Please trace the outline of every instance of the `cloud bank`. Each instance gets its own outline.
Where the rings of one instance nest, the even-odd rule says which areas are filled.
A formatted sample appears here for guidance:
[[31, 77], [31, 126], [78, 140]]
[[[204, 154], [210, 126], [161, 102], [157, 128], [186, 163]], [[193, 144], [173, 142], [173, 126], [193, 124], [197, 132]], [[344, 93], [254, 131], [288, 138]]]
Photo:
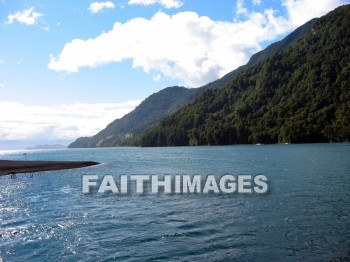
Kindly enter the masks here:
[[346, 1], [340, 0], [319, 0], [316, 2], [313, 0], [285, 0], [281, 3], [287, 10], [289, 18], [289, 22], [295, 27], [299, 26], [315, 17], [319, 17], [327, 13], [332, 10], [341, 5], [346, 4]]
[[49, 66], [51, 70], [70, 72], [78, 72], [81, 67], [95, 67], [105, 64], [129, 59], [133, 60], [133, 67], [140, 67], [146, 72], [154, 71], [168, 77], [180, 79], [188, 86], [197, 86], [219, 77], [247, 61], [250, 55], [260, 49], [259, 43], [266, 40], [274, 39], [276, 35], [284, 32], [288, 26], [284, 20], [274, 15], [272, 10], [268, 10], [262, 14], [253, 13], [247, 21], [238, 23], [216, 22], [205, 16], [201, 17], [193, 12], [181, 12], [171, 16], [160, 11], [149, 20], [141, 18], [133, 19], [123, 24], [115, 23], [113, 29], [93, 39], [84, 40], [76, 39], [65, 45], [60, 55], [56, 57], [51, 55]]
[[[115, 23], [111, 30], [91, 39], [75, 39], [64, 45], [63, 49], [59, 55], [51, 55], [48, 67], [52, 70], [72, 73], [77, 72], [83, 67], [93, 68], [99, 66], [131, 59], [134, 68], [141, 68], [147, 73], [151, 72], [158, 76], [164, 76], [179, 80], [185, 85], [192, 87], [200, 86], [218, 78], [247, 62], [250, 56], [261, 49], [261, 44], [265, 41], [273, 40], [279, 35], [283, 34], [313, 18], [323, 15], [343, 3], [343, 0], [319, 0], [316, 5], [313, 0], [285, 0], [281, 2], [287, 12], [288, 17], [279, 16], [278, 12], [269, 8], [262, 12], [249, 12], [244, 6], [244, 0], [238, 0], [235, 13], [245, 19], [241, 21], [227, 22], [215, 21], [208, 17], [199, 15], [194, 12], [180, 12], [171, 16], [163, 12], [158, 12], [150, 19], [136, 18], [124, 23]], [[148, 4], [157, 2], [166, 3], [170, 6], [173, 1], [139, 0], [130, 0], [129, 3]]]
[[65, 105], [47, 106], [30, 106], [15, 102], [0, 102], [0, 141], [23, 140], [37, 140], [41, 141], [54, 140], [73, 140], [81, 136], [90, 136], [95, 134], [104, 128], [108, 124], [117, 118], [120, 118], [135, 108], [141, 101], [134, 100], [123, 103], [97, 103], [93, 104], [83, 103], [77, 103]]

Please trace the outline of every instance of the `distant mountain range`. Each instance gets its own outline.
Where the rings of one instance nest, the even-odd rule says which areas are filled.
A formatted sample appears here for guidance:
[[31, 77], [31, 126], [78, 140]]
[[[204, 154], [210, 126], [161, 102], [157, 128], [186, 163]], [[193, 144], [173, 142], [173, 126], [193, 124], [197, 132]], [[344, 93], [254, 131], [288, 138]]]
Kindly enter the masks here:
[[44, 144], [42, 145], [37, 145], [33, 147], [29, 147], [25, 148], [28, 150], [43, 149], [61, 149], [66, 148], [68, 147], [63, 145], [57, 144], [51, 144], [53, 145], [48, 144]]
[[306, 30], [299, 34], [299, 41], [293, 41], [291, 45], [285, 45], [282, 51], [273, 54], [241, 72], [238, 76], [231, 79], [225, 88], [215, 89], [210, 89], [200, 95], [195, 102], [166, 117], [142, 135], [141, 140], [141, 146], [176, 146], [199, 145], [220, 145], [258, 143], [287, 143], [338, 142], [350, 140], [350, 4], [338, 8], [326, 15], [311, 22], [312, 26], [310, 30]]
[[69, 145], [69, 148], [105, 147], [129, 145], [139, 145], [139, 141], [138, 137], [145, 131], [151, 128], [166, 116], [178, 110], [183, 107], [192, 103], [205, 91], [211, 89], [220, 89], [226, 86], [242, 72], [259, 63], [265, 60], [269, 57], [282, 51], [297, 41], [310, 31], [316, 19], [313, 19], [297, 29], [282, 40], [271, 45], [252, 56], [247, 64], [236, 69], [219, 79], [199, 88], [187, 89], [189, 88], [175, 86], [166, 88], [158, 92], [153, 94], [147, 98], [137, 107], [131, 112], [120, 119], [116, 119], [105, 128], [95, 135], [91, 137], [81, 137]]

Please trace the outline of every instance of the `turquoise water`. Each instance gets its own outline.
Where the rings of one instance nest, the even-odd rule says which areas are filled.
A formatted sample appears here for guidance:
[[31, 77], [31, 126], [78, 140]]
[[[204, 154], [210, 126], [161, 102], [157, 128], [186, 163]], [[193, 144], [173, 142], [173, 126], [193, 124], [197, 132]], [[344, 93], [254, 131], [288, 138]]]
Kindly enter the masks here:
[[[266, 145], [211, 147], [74, 149], [45, 151], [28, 151], [25, 157], [22, 152], [0, 152], [0, 159], [55, 160], [90, 160], [105, 163], [98, 166], [80, 169], [35, 173], [33, 178], [28, 175], [19, 175], [14, 180], [7, 176], [0, 177], [0, 261], [71, 261], [88, 260], [105, 261], [113, 259], [127, 261], [163, 260], [208, 261], [234, 260], [241, 261], [348, 261], [350, 253], [350, 143], [338, 144]], [[82, 174], [111, 175], [117, 178], [122, 174], [172, 175], [179, 174], [206, 176], [212, 174], [219, 177], [225, 174], [264, 174], [268, 179], [268, 194], [137, 194], [119, 195], [91, 193], [82, 194]]]

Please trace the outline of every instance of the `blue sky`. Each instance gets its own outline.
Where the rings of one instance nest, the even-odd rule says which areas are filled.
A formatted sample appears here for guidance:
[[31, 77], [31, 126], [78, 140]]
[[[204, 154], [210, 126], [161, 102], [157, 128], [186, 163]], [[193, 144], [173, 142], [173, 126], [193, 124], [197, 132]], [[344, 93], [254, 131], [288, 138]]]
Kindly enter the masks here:
[[151, 94], [168, 86], [181, 85], [194, 88], [203, 85], [220, 77], [247, 62], [250, 56], [267, 45], [280, 39], [298, 26], [314, 17], [318, 17], [349, 1], [341, 0], [274, 0], [270, 1], [256, 0], [130, 0], [96, 1], [67, 0], [53, 1], [29, 0], [20, 1], [12, 0], [0, 0], [0, 144], [9, 145], [11, 141], [26, 144], [41, 142], [57, 142], [67, 143], [82, 135], [92, 135], [103, 128], [111, 121], [122, 116]]

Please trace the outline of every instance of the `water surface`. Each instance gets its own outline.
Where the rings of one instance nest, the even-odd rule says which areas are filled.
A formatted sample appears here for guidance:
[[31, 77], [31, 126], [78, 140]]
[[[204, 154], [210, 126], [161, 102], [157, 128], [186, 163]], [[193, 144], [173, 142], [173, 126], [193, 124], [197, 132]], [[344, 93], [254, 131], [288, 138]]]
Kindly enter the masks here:
[[[0, 159], [24, 160], [25, 156], [28, 160], [89, 160], [105, 163], [98, 166], [80, 169], [35, 173], [33, 178], [24, 174], [12, 179], [8, 176], [0, 177], [0, 260], [7, 261], [68, 261], [91, 260], [103, 261], [114, 259], [126, 261], [146, 260], [189, 261], [218, 261], [223, 260], [254, 261], [307, 261], [345, 261], [349, 259], [350, 245], [350, 160], [350, 143], [338, 144], [272, 145], [246, 146], [154, 148], [117, 148], [28, 151], [26, 156], [21, 151], [0, 153]], [[150, 194], [140, 195], [132, 193], [127, 195], [97, 194], [82, 194], [82, 174], [112, 175], [117, 177], [122, 174], [171, 175], [180, 174], [205, 176], [212, 174], [219, 177], [225, 174], [264, 174], [268, 179], [269, 192], [265, 194]]]

